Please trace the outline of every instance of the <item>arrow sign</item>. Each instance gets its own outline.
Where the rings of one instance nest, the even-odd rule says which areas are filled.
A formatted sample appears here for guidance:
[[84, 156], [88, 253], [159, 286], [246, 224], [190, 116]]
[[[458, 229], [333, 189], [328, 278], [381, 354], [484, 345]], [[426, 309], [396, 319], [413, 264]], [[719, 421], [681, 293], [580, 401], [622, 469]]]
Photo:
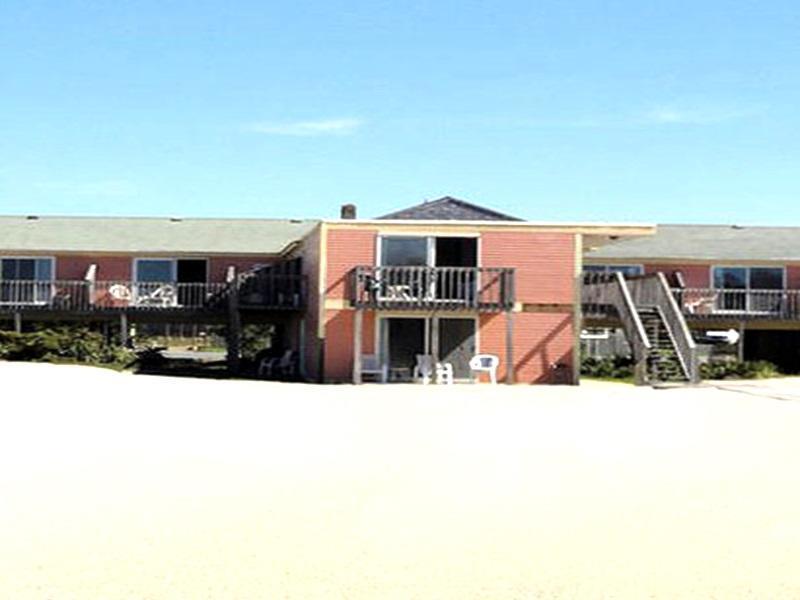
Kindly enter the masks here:
[[705, 336], [716, 342], [723, 342], [732, 345], [736, 344], [740, 338], [739, 332], [733, 329], [730, 329], [726, 331], [706, 331]]

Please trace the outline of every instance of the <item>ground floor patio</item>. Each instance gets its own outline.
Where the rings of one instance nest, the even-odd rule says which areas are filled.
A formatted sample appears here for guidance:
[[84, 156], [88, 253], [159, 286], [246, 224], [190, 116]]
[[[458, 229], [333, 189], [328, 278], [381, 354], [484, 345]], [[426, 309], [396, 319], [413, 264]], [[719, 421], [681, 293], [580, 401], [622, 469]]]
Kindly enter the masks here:
[[490, 598], [797, 598], [800, 594], [800, 468], [800, 384], [794, 379], [662, 390], [593, 382], [570, 386], [444, 386], [316, 385], [138, 376], [82, 367], [0, 363], [0, 491], [0, 598]]

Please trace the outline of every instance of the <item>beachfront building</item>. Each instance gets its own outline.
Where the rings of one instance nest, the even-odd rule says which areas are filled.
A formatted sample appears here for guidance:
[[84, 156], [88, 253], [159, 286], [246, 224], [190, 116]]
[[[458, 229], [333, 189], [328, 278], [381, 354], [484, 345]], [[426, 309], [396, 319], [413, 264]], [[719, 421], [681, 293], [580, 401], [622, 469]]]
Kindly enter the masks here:
[[117, 322], [124, 333], [132, 322], [217, 322], [227, 326], [229, 359], [235, 369], [242, 325], [249, 322], [279, 323], [284, 333], [284, 345], [297, 354], [299, 372], [308, 380], [324, 382], [362, 381], [375, 364], [382, 381], [411, 381], [418, 354], [451, 364], [456, 381], [470, 379], [469, 359], [480, 353], [499, 356], [499, 378], [510, 383], [577, 383], [579, 366], [578, 336], [581, 329], [581, 279], [583, 246], [595, 248], [627, 236], [652, 235], [653, 226], [528, 222], [447, 196], [375, 219], [356, 219], [355, 206], [345, 205], [338, 220], [315, 220], [17, 217], [0, 217], [0, 313], [19, 326], [32, 320], [76, 320]]
[[[658, 225], [656, 235], [623, 240], [586, 250], [583, 266], [589, 277], [619, 272], [628, 277], [628, 286], [641, 285], [642, 280], [663, 274], [694, 338], [699, 341], [735, 340], [730, 349], [742, 360], [767, 360], [790, 372], [800, 370], [800, 236], [800, 229], [792, 227], [760, 227], [721, 225]], [[602, 314], [587, 314], [584, 330], [584, 346], [602, 352], [612, 352], [627, 344], [622, 334], [615, 332]], [[726, 344], [715, 344], [716, 348], [725, 348]]]

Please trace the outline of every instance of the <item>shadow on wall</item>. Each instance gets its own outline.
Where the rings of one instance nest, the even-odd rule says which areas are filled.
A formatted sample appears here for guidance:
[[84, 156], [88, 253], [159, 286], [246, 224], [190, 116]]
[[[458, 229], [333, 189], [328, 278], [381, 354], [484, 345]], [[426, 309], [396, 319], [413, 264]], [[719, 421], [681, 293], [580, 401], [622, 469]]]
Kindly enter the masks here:
[[[517, 383], [571, 383], [573, 357], [571, 347], [559, 354], [554, 353], [550, 347], [558, 344], [559, 338], [566, 335], [572, 340], [570, 328], [572, 321], [572, 314], [566, 314], [554, 326], [548, 327], [546, 334], [539, 338], [535, 345], [530, 348], [521, 356], [518, 350], [522, 332], [526, 326], [525, 320], [518, 317], [526, 314], [547, 315], [547, 313], [518, 313], [516, 317], [515, 330], [514, 376]], [[504, 378], [503, 357], [505, 347], [503, 342], [501, 357], [501, 372], [498, 377]], [[499, 318], [504, 319], [503, 315], [498, 313], [491, 316], [489, 321]], [[566, 372], [554, 369], [553, 365], [563, 365]]]

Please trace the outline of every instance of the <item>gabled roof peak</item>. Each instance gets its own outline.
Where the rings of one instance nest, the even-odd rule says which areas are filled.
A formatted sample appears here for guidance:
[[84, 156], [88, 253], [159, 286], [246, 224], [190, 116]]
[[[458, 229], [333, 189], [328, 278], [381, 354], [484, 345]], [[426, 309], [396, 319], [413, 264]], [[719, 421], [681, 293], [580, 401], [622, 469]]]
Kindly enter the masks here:
[[484, 207], [462, 200], [448, 196], [432, 200], [427, 200], [420, 204], [385, 215], [377, 218], [388, 220], [447, 220], [470, 221], [523, 221], [521, 219]]

